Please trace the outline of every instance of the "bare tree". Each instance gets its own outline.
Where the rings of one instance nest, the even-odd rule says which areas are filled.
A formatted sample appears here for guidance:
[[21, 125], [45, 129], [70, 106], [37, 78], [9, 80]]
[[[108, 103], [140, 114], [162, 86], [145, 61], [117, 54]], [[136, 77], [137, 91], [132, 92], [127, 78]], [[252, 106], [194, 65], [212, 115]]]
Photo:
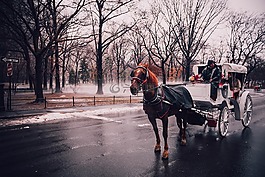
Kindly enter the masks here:
[[[70, 4], [65, 4], [63, 0], [58, 1], [54, 0], [48, 0], [48, 3], [47, 3], [50, 15], [52, 20], [49, 20], [51, 24], [52, 29], [53, 43], [54, 48], [55, 66], [55, 73], [56, 87], [55, 92], [61, 92], [60, 85], [60, 72], [59, 51], [59, 38], [61, 37], [61, 33], [67, 28], [69, 28], [69, 26], [74, 18], [81, 10], [86, 4], [85, 5], [85, 0], [74, 1], [69, 3]], [[67, 10], [70, 11], [71, 9], [72, 13], [68, 14]], [[73, 8], [68, 8], [71, 7]]]
[[[97, 79], [98, 88], [97, 90], [97, 94], [103, 94], [103, 68], [102, 66], [104, 53], [105, 51], [111, 43], [129, 31], [133, 25], [131, 26], [126, 25], [126, 23], [121, 21], [121, 24], [114, 20], [130, 12], [134, 3], [133, 4], [133, 0], [96, 0], [93, 4], [90, 11], [92, 15], [90, 15], [92, 23], [92, 32], [94, 35], [94, 39], [96, 51]], [[117, 27], [114, 33], [110, 33], [107, 29], [107, 25], [110, 25], [111, 23], [116, 25]]]
[[61, 67], [62, 65], [62, 86], [64, 89], [66, 81], [65, 74], [66, 76], [66, 71], [68, 70], [69, 62], [70, 64], [71, 55], [74, 50], [74, 49], [78, 47], [76, 44], [77, 42], [72, 40], [68, 41], [69, 40], [66, 40], [62, 42], [61, 49], [61, 53], [60, 57], [62, 62]]
[[113, 42], [111, 49], [111, 56], [116, 69], [116, 77], [117, 83], [119, 86], [120, 82], [120, 77], [121, 75], [124, 71], [126, 64], [125, 58], [128, 51], [127, 52], [128, 44], [127, 39], [123, 38], [118, 39], [117, 41]]
[[210, 58], [214, 59], [217, 63], [220, 63], [225, 56], [226, 52], [225, 47], [223, 44], [223, 41], [222, 41], [216, 46], [209, 46], [209, 54]]
[[135, 66], [142, 62], [148, 55], [148, 53], [144, 44], [144, 39], [146, 38], [147, 34], [142, 34], [147, 30], [144, 30], [144, 25], [140, 24], [137, 24], [133, 30], [131, 30], [128, 36], [129, 43], [131, 47], [129, 52], [131, 52], [129, 61], [127, 62], [129, 66]]
[[24, 43], [25, 38], [30, 38], [30, 36], [28, 33], [24, 33], [22, 25], [20, 20], [17, 16], [15, 12], [14, 13], [13, 8], [18, 7], [15, 5], [17, 4], [12, 1], [8, 1], [2, 0], [4, 1], [0, 1], [0, 17], [1, 27], [4, 29], [1, 29], [1, 40], [0, 40], [4, 47], [1, 47], [1, 54], [3, 51], [4, 57], [8, 52], [9, 51], [13, 51], [15, 50], [20, 51], [23, 53], [23, 57], [26, 61], [27, 65], [26, 66], [27, 76], [28, 80], [25, 81], [28, 82], [29, 80], [30, 89], [33, 89], [33, 82], [34, 80], [32, 72], [30, 52], [25, 42]]
[[226, 7], [226, 0], [222, 1], [218, 0], [184, 0], [180, 1], [170, 0], [163, 0], [163, 3], [167, 10], [167, 23], [174, 25], [173, 29], [176, 41], [180, 49], [185, 60], [186, 71], [185, 73], [187, 81], [190, 74], [190, 65], [195, 59], [198, 54], [204, 45], [208, 40], [217, 27], [222, 21], [224, 18], [222, 14]]
[[176, 52], [176, 48], [177, 46], [175, 41], [173, 27], [171, 23], [164, 23], [165, 15], [167, 15], [163, 13], [164, 10], [162, 6], [158, 6], [160, 5], [156, 3], [155, 4], [151, 9], [151, 19], [153, 20], [148, 19], [147, 22], [146, 26], [145, 26], [148, 32], [149, 38], [146, 39], [143, 35], [143, 38], [144, 44], [148, 52], [149, 56], [153, 61], [154, 64], [159, 68], [161, 68], [162, 74], [163, 83], [166, 84], [166, 71], [165, 67], [167, 62], [172, 59], [175, 55], [173, 54]]
[[265, 30], [264, 26], [265, 26], [264, 20], [265, 18], [265, 14], [259, 16], [249, 15], [246, 13], [232, 13], [229, 21], [230, 33], [229, 40], [228, 44], [230, 53], [230, 62], [240, 64], [247, 66], [251, 66], [249, 72], [259, 63], [257, 59], [259, 58], [258, 55], [264, 50], [265, 44], [264, 42], [265, 38]]
[[[43, 58], [47, 57], [47, 54], [53, 45], [57, 45], [59, 37], [61, 33], [67, 26], [85, 4], [85, 0], [80, 0], [68, 5], [66, 3], [60, 7], [64, 9], [71, 6], [72, 11], [62, 18], [59, 23], [55, 18], [59, 17], [59, 14], [57, 14], [60, 5], [63, 1], [47, 0], [48, 1], [40, 0], [37, 1], [33, 0], [28, 0], [26, 1], [19, 1], [14, 4], [8, 3], [8, 1], [1, 1], [1, 5], [3, 5], [12, 11], [17, 23], [11, 19], [12, 23], [11, 27], [16, 30], [13, 31], [19, 31], [23, 39], [22, 41], [35, 58], [35, 86], [36, 102], [44, 101], [42, 83], [43, 85]], [[53, 28], [52, 32], [52, 38], [47, 34], [47, 30], [45, 30], [46, 24], [45, 22], [50, 22], [50, 18], [52, 18], [51, 27]], [[59, 58], [58, 57], [55, 52], [55, 58]], [[51, 13], [47, 15], [49, 9]], [[56, 78], [59, 78], [58, 72]], [[57, 50], [55, 47], [55, 51]], [[56, 65], [57, 68], [58, 63]]]

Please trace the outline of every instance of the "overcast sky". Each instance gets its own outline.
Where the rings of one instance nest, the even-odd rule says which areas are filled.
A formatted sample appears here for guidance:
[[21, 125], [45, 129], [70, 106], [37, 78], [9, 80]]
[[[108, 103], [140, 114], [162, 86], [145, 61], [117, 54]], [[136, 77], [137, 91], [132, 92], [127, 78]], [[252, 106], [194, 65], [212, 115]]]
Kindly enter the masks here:
[[228, 0], [228, 7], [234, 10], [239, 11], [247, 11], [251, 13], [264, 13], [265, 11], [265, 0]]
[[[265, 13], [265, 0], [228, 0], [228, 4], [227, 5], [230, 10], [233, 10], [239, 12], [244, 12], [246, 11], [251, 14], [255, 14], [257, 15], [263, 13]], [[227, 42], [223, 39], [226, 38], [229, 32], [228, 28], [224, 25], [220, 25], [217, 30], [213, 33], [212, 37], [208, 41], [210, 44], [217, 45], [221, 42], [219, 41]]]

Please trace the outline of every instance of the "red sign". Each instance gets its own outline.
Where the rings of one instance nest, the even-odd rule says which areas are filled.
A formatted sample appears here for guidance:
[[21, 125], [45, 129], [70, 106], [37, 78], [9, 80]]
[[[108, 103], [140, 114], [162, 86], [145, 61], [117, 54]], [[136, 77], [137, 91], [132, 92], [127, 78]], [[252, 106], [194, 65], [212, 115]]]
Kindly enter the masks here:
[[7, 65], [7, 76], [12, 76], [13, 74], [13, 63], [12, 62], [8, 62]]

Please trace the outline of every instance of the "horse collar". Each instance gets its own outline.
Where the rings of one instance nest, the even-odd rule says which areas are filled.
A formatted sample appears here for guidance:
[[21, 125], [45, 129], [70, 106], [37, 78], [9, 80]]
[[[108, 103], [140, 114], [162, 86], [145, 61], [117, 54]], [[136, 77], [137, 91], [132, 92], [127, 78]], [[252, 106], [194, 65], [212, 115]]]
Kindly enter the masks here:
[[[143, 98], [144, 104], [149, 105], [155, 105], [159, 103], [161, 103], [161, 102], [163, 99], [163, 94], [161, 93], [159, 88], [161, 87], [156, 87], [152, 89], [156, 89], [154, 97], [151, 99], [145, 99], [145, 97]], [[145, 90], [143, 91], [147, 91], [149, 90]]]

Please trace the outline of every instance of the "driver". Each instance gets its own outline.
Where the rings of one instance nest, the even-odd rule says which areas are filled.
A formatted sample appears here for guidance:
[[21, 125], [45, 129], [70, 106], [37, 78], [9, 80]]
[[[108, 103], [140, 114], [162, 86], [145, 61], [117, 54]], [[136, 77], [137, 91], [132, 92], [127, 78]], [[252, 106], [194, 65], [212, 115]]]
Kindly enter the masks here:
[[216, 65], [215, 61], [209, 59], [207, 65], [202, 72], [201, 76], [203, 80], [203, 81], [207, 82], [211, 84], [211, 93], [210, 97], [214, 100], [216, 100], [217, 96], [217, 90], [221, 74], [219, 67]]

